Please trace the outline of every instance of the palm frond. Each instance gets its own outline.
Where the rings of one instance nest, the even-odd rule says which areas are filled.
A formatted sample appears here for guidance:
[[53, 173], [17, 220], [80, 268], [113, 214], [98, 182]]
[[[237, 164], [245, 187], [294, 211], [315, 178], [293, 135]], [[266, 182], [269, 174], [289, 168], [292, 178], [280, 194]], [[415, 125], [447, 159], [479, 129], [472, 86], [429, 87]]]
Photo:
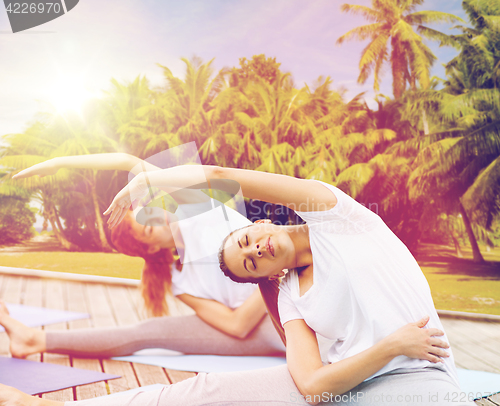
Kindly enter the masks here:
[[462, 201], [469, 213], [472, 213], [472, 219], [487, 228], [490, 228], [494, 218], [500, 214], [500, 155], [480, 174], [472, 185], [463, 196]]
[[373, 38], [385, 29], [383, 29], [385, 25], [384, 23], [374, 23], [357, 27], [349, 31], [337, 39], [336, 44], [340, 45], [347, 41], [354, 39], [361, 41], [363, 41], [369, 38]]
[[457, 39], [452, 36], [448, 35], [436, 30], [420, 25], [417, 28], [417, 32], [424, 37], [431, 40], [438, 41], [440, 46], [451, 46], [457, 49], [461, 49], [461, 44]]
[[360, 15], [364, 17], [369, 21], [382, 21], [383, 17], [379, 11], [370, 8], [366, 6], [358, 5], [346, 4], [342, 4], [340, 8], [342, 12], [349, 13], [356, 15]]
[[452, 14], [447, 13], [438, 11], [419, 11], [407, 15], [402, 18], [409, 24], [414, 25], [419, 25], [433, 23], [439, 23], [443, 22], [450, 23], [454, 23], [458, 22], [465, 23], [465, 21], [459, 17]]

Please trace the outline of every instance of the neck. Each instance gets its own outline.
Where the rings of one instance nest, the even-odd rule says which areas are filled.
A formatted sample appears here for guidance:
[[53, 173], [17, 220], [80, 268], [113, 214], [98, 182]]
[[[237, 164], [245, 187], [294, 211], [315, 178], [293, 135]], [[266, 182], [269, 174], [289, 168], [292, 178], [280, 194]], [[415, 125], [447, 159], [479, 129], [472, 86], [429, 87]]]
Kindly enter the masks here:
[[301, 225], [289, 226], [287, 230], [294, 245], [295, 251], [295, 257], [292, 262], [289, 266], [289, 268], [297, 268], [310, 265], [312, 264], [312, 254], [310, 246], [309, 235], [309, 230], [307, 224], [303, 224]]

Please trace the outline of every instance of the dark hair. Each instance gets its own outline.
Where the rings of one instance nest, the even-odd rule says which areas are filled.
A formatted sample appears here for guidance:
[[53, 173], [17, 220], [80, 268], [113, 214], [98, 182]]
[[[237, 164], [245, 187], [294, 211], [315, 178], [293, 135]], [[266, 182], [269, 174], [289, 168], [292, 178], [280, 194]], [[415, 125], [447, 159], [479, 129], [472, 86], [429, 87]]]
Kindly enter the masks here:
[[225, 261], [224, 256], [224, 247], [227, 241], [231, 235], [235, 232], [240, 230], [255, 225], [251, 224], [246, 226], [245, 226], [233, 231], [225, 237], [219, 249], [218, 256], [219, 264], [220, 268], [226, 277], [230, 278], [233, 281], [239, 283], [252, 283], [257, 284], [265, 281], [269, 281], [267, 277], [253, 278], [251, 277], [243, 278], [236, 275], [229, 269]]
[[172, 267], [172, 263], [175, 262], [172, 249], [162, 249], [152, 254], [148, 252], [149, 244], [139, 241], [136, 237], [132, 226], [133, 218], [132, 211], [129, 211], [122, 221], [111, 231], [111, 239], [113, 244], [119, 252], [131, 256], [141, 257], [146, 261], [142, 270], [141, 285], [141, 291], [146, 309], [152, 316], [162, 316], [168, 314], [168, 307], [165, 297], [166, 293], [171, 291]]

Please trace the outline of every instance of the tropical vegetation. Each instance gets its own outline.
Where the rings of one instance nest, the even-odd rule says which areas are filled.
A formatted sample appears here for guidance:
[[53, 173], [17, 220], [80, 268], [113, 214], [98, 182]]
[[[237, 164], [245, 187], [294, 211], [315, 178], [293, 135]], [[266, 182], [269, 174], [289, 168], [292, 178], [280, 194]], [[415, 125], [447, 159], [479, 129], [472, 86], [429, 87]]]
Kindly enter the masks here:
[[[186, 75], [177, 78], [167, 66], [159, 65], [165, 79], [163, 87], [153, 89], [144, 76], [126, 84], [113, 79], [107, 92], [103, 96], [88, 103], [82, 115], [54, 111], [41, 113], [25, 132], [4, 135], [5, 146], [0, 150], [0, 164], [8, 174], [2, 179], [3, 195], [12, 195], [14, 187], [42, 204], [41, 214], [51, 226], [56, 236], [68, 250], [111, 250], [101, 214], [126, 180], [126, 175], [109, 171], [105, 172], [64, 170], [51, 177], [12, 181], [10, 176], [27, 167], [56, 156], [124, 151], [143, 158], [185, 143], [195, 141], [202, 163], [251, 169], [325, 181], [336, 185], [380, 215], [400, 238], [412, 249], [422, 240], [453, 244], [460, 256], [461, 247], [470, 242], [476, 261], [483, 261], [478, 243], [494, 246], [499, 237], [500, 189], [500, 4], [485, 0], [463, 0], [463, 7], [469, 18], [469, 25], [456, 16], [434, 11], [416, 11], [424, 0], [372, 0], [372, 7], [344, 4], [340, 10], [364, 16], [370, 24], [355, 28], [338, 39], [339, 44], [351, 39], [370, 40], [361, 56], [359, 81], [363, 83], [373, 76], [375, 91], [379, 90], [384, 67], [389, 65], [392, 76], [393, 97], [377, 94], [377, 109], [369, 108], [362, 93], [347, 101], [344, 91], [335, 89], [332, 77], [319, 77], [314, 83], [297, 88], [290, 73], [283, 72], [275, 58], [257, 54], [250, 59], [241, 58], [239, 66], [214, 72], [211, 61], [183, 59]], [[446, 64], [446, 79], [430, 78], [430, 69], [437, 59], [425, 41], [436, 40], [442, 45], [455, 47], [459, 54]], [[298, 220], [288, 209], [247, 201], [249, 216], [268, 216], [282, 222]], [[448, 35], [427, 26], [438, 21], [457, 23], [455, 35]]]

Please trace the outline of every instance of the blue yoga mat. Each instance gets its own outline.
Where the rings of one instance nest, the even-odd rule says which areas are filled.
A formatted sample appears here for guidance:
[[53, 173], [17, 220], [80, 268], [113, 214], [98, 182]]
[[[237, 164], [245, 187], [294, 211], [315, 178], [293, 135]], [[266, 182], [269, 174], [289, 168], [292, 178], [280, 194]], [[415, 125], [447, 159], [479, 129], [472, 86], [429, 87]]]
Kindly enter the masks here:
[[500, 374], [497, 374], [488, 372], [462, 369], [458, 368], [457, 371], [462, 392], [466, 394], [471, 394], [476, 399], [482, 397], [488, 396], [495, 393], [500, 392]]
[[205, 355], [185, 355], [171, 351], [159, 349], [137, 351], [134, 355], [112, 358], [115, 360], [139, 363], [158, 366], [171, 369], [183, 371], [204, 372], [231, 372], [260, 369], [286, 364], [286, 359], [282, 357], [250, 356], [227, 356]]
[[92, 371], [62, 366], [54, 364], [36, 362], [20, 359], [4, 357], [0, 357], [0, 383], [11, 386], [31, 395], [50, 392], [75, 386], [80, 385], [119, 378], [121, 376]]
[[[12, 318], [17, 320], [30, 327], [35, 327], [80, 319], [89, 318], [89, 314], [59, 310], [37, 307], [13, 304], [6, 303], [7, 307]], [[0, 327], [0, 332], [5, 331], [1, 325]]]

